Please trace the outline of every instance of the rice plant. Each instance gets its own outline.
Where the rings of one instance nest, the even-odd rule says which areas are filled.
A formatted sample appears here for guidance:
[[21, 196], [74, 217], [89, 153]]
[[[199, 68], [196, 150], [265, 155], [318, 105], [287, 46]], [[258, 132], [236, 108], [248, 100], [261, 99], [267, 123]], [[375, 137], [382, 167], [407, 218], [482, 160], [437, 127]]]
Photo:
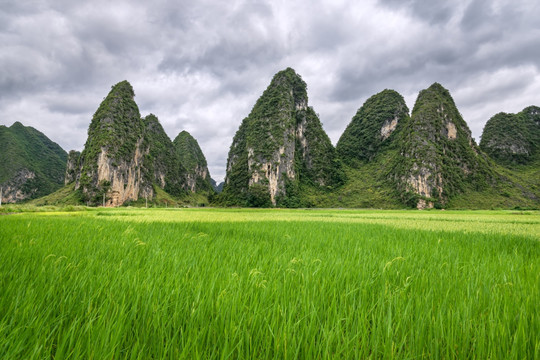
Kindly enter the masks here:
[[540, 359], [540, 214], [536, 212], [441, 212], [304, 210], [144, 209], [116, 209], [78, 212], [51, 212], [13, 214], [0, 217], [0, 359], [134, 359], [167, 358], [175, 359], [419, 358]]

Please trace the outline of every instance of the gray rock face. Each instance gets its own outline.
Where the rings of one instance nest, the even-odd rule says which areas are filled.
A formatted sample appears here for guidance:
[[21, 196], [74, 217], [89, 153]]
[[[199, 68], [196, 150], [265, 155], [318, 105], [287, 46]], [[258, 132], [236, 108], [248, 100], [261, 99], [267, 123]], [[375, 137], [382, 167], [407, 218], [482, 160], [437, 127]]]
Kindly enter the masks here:
[[25, 200], [29, 198], [38, 191], [38, 188], [29, 184], [29, 182], [35, 178], [35, 173], [27, 169], [24, 168], [17, 171], [16, 175], [8, 181], [0, 186], [2, 189], [2, 203], [14, 203]]
[[66, 185], [75, 181], [76, 181], [77, 173], [79, 166], [79, 160], [81, 153], [77, 151], [73, 150], [71, 150], [68, 154], [68, 158], [67, 163], [64, 184]]
[[257, 198], [267, 194], [270, 203], [277, 206], [280, 201], [286, 202], [292, 188], [296, 188], [301, 181], [318, 186], [330, 186], [339, 182], [336, 178], [336, 156], [335, 151], [314, 110], [308, 106], [306, 83], [290, 68], [276, 74], [269, 86], [258, 100], [249, 116], [242, 123], [234, 138], [229, 152], [224, 190], [224, 194], [239, 199], [249, 199], [254, 192]]
[[485, 155], [480, 153], [477, 146], [472, 138], [470, 130], [457, 109], [449, 92], [437, 83], [420, 92], [410, 119], [402, 131], [401, 146], [401, 157], [397, 159], [393, 171], [398, 187], [405, 196], [415, 199], [416, 204], [408, 204], [420, 208], [426, 208], [433, 207], [435, 203], [443, 204], [451, 197], [463, 191], [468, 187], [477, 189], [487, 186], [491, 180], [491, 172]]

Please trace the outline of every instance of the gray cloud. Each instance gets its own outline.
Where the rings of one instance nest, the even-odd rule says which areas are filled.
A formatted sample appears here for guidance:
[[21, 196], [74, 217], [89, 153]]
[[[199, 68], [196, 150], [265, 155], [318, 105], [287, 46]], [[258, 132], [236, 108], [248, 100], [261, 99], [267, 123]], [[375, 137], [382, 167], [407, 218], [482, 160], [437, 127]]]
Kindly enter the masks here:
[[279, 2], [259, 0], [234, 0], [230, 2], [157, 0], [152, 2], [119, 0], [114, 2], [99, 0], [84, 4], [67, 0], [23, 1], [7, 0], [0, 7], [0, 109], [3, 115], [0, 124], [11, 125], [15, 120], [36, 127], [67, 150], [83, 148], [92, 115], [113, 84], [125, 79], [132, 83], [142, 115], [155, 113], [172, 139], [182, 130], [188, 130], [199, 142], [208, 160], [211, 173], [218, 181], [224, 178], [227, 153], [235, 131], [276, 72], [291, 65], [307, 81], [310, 100], [334, 144], [357, 110], [368, 97], [386, 88], [392, 88], [402, 93], [411, 109], [419, 91], [437, 80], [449, 89], [477, 139], [486, 121], [498, 111], [515, 112], [530, 104], [539, 105], [540, 77], [540, 6], [535, 0], [463, 0], [453, 1], [405, 0]]

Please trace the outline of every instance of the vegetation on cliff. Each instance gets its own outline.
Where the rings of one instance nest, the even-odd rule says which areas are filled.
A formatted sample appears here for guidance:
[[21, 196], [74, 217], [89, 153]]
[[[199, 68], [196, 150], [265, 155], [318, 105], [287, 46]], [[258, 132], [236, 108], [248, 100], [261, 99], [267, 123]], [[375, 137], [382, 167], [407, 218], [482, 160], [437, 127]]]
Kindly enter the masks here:
[[226, 181], [221, 199], [227, 204], [254, 206], [268, 206], [273, 205], [294, 207], [303, 205], [303, 186], [331, 189], [342, 184], [344, 175], [335, 151], [314, 110], [308, 106], [307, 87], [301, 77], [290, 67], [274, 76], [269, 86], [257, 101], [248, 117], [243, 120], [233, 140], [228, 156]]
[[404, 123], [408, 120], [409, 111], [403, 98], [400, 94], [393, 90], [387, 89], [369, 98], [357, 112], [338, 141], [336, 149], [341, 158], [346, 164], [354, 166], [373, 160], [377, 154], [387, 148], [397, 136], [402, 128]]
[[194, 191], [213, 191], [210, 174], [207, 165], [206, 159], [196, 139], [187, 131], [181, 131], [173, 141], [174, 149], [178, 157], [180, 164], [186, 169], [188, 181], [188, 187]]
[[63, 185], [67, 158], [67, 153], [58, 145], [34, 128], [25, 126], [16, 121], [12, 126], [8, 127], [0, 125], [0, 187], [2, 187], [3, 202], [16, 202], [39, 197], [55, 191]]
[[[138, 169], [142, 164], [132, 164], [135, 157], [140, 156], [143, 137], [145, 129], [143, 119], [141, 119], [138, 107], [134, 100], [135, 94], [131, 85], [126, 80], [115, 85], [103, 101], [94, 115], [89, 127], [87, 140], [80, 158], [80, 176], [75, 188], [81, 188], [81, 199], [87, 203], [101, 203], [102, 197], [107, 197], [111, 184], [111, 179], [98, 180], [98, 165], [106, 163], [113, 169], [118, 169], [120, 165], [124, 167], [123, 172], [127, 173], [133, 165]], [[146, 183], [146, 188], [151, 187], [151, 183]]]
[[501, 164], [508, 166], [516, 165], [520, 164], [524, 165], [529, 164], [538, 158], [540, 154], [540, 108], [535, 106], [531, 106], [526, 108], [518, 114], [500, 113], [492, 117], [485, 125], [480, 143], [480, 148], [496, 161]]
[[417, 99], [410, 118], [405, 124], [400, 136], [400, 155], [394, 159], [393, 168], [390, 175], [394, 180], [403, 201], [410, 205], [421, 206], [444, 205], [448, 199], [468, 189], [479, 191], [485, 189], [493, 182], [494, 175], [490, 167], [489, 159], [480, 150], [476, 144], [466, 123], [459, 112], [448, 90], [436, 82], [427, 89], [420, 92]]
[[179, 159], [179, 156], [172, 142], [164, 130], [158, 119], [155, 115], [151, 114], [144, 118], [144, 137], [142, 148], [147, 150], [143, 160], [144, 168], [143, 174], [145, 178], [145, 182], [157, 184], [168, 193], [175, 196], [180, 196], [186, 194], [186, 169], [182, 165]]

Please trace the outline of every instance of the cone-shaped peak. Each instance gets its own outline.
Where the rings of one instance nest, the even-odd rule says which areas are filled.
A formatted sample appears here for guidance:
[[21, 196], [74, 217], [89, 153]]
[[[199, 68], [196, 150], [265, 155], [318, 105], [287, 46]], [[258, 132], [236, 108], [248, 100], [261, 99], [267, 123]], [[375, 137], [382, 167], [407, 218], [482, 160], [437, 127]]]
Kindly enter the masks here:
[[225, 197], [231, 199], [231, 203], [240, 205], [259, 206], [277, 205], [288, 206], [300, 206], [299, 186], [301, 182], [311, 185], [328, 187], [341, 183], [339, 164], [335, 160], [335, 151], [314, 110], [308, 106], [307, 86], [300, 76], [290, 67], [274, 75], [270, 84], [257, 101], [248, 117], [244, 119], [233, 140], [228, 157], [226, 183], [224, 190]]
[[211, 191], [212, 187], [210, 181], [210, 176], [206, 159], [196, 139], [188, 132], [184, 130], [174, 139], [173, 144], [180, 162], [187, 171], [187, 180], [189, 189], [193, 192], [200, 191]]
[[535, 106], [530, 106], [517, 114], [500, 113], [495, 115], [489, 119], [484, 128], [480, 144], [481, 148], [496, 161], [504, 165], [521, 164], [527, 164], [535, 159], [536, 154], [540, 153], [540, 108]]
[[401, 158], [397, 160], [394, 170], [398, 185], [404, 198], [408, 197], [407, 202], [411, 199], [418, 207], [431, 206], [435, 203], [445, 203], [449, 198], [470, 188], [480, 189], [487, 186], [492, 176], [486, 158], [482, 155], [471, 136], [470, 130], [458, 110], [448, 90], [438, 83], [434, 83], [427, 89], [421, 91], [414, 106], [410, 120], [402, 131], [402, 143]]
[[203, 153], [196, 139], [188, 132], [184, 130], [185, 131], [180, 132], [173, 142], [181, 161], [182, 165], [189, 171], [195, 170], [197, 166], [203, 167], [207, 167], [207, 162]]
[[357, 112], [341, 137], [337, 145], [337, 150], [343, 160], [352, 165], [358, 161], [367, 161], [373, 158], [387, 144], [391, 143], [399, 129], [401, 129], [403, 121], [407, 119], [409, 111], [403, 98], [397, 91], [387, 89], [369, 98]]

